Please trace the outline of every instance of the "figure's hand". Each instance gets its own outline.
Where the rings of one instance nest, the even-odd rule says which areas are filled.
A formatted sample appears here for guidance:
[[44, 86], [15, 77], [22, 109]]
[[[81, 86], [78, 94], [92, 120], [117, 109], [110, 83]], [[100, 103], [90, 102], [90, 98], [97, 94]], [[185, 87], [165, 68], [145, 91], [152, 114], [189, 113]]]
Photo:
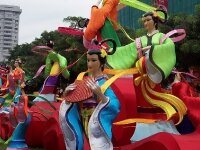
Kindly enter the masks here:
[[175, 78], [174, 81], [176, 82], [180, 82], [181, 81], [181, 77], [180, 73], [176, 73], [178, 74], [175, 74]]
[[102, 102], [107, 102], [107, 100], [106, 96], [102, 93], [101, 89], [96, 83], [94, 79], [94, 78], [89, 77], [86, 79], [86, 83], [88, 87], [92, 90], [92, 92], [98, 96], [101, 101], [102, 99]]
[[89, 77], [86, 79], [86, 83], [87, 85], [93, 92], [95, 94], [98, 96], [102, 95], [102, 93], [100, 87], [96, 84], [95, 80], [91, 77]]
[[22, 82], [20, 86], [22, 88], [24, 88], [26, 86], [25, 83], [26, 82]]
[[70, 91], [74, 90], [76, 88], [76, 84], [74, 83], [71, 84], [65, 88], [64, 93], [63, 91], [63, 95], [65, 95]]
[[171, 85], [175, 85], [173, 84], [177, 83], [181, 81], [181, 77], [180, 73], [176, 73], [174, 79], [174, 80]]
[[150, 50], [151, 46], [147, 46], [147, 47], [142, 48], [142, 52], [144, 53], [149, 50]]

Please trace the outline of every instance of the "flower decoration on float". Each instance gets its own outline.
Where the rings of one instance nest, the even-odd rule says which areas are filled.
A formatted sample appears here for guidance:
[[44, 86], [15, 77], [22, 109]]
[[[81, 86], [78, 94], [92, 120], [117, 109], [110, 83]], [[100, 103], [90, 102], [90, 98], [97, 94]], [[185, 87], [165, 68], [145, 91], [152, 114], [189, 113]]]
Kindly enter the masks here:
[[108, 55], [105, 49], [102, 48], [100, 51], [101, 51], [101, 57], [104, 58]]
[[153, 12], [153, 16], [155, 17], [159, 17], [159, 16], [156, 10], [154, 11]]

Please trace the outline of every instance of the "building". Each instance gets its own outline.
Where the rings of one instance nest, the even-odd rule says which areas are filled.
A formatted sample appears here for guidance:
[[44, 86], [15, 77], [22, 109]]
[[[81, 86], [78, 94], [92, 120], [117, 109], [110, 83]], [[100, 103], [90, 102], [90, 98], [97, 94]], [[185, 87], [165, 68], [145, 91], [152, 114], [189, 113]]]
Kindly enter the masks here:
[[[140, 10], [127, 6], [120, 10], [119, 9], [118, 17], [118, 21], [119, 21], [121, 25], [134, 29], [134, 28], [136, 29], [142, 27], [140, 23], [139, 22], [139, 18], [141, 18], [141, 17], [144, 12]], [[176, 13], [180, 13], [193, 14], [195, 10], [195, 6], [196, 4], [200, 4], [200, 0], [168, 0], [167, 2], [168, 12], [169, 16]], [[152, 5], [154, 4], [155, 0], [139, 0], [142, 2], [147, 4]]]
[[18, 44], [18, 39], [19, 21], [19, 17], [22, 11], [19, 6], [4, 5], [0, 5], [0, 62], [6, 60], [6, 56], [9, 56], [9, 51], [14, 49], [13, 48]]

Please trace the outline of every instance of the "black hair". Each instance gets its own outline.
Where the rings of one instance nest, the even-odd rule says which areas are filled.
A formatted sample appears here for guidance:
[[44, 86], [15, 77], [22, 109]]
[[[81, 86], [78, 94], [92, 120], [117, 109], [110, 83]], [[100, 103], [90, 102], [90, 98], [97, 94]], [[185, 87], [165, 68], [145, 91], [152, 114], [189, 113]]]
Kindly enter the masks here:
[[[154, 20], [155, 28], [158, 29], [158, 23], [160, 23], [164, 24], [167, 20], [167, 12], [164, 10], [163, 10], [158, 9], [158, 10], [153, 11], [155, 12], [147, 12], [141, 16], [143, 17], [152, 16], [153, 22]], [[165, 20], [160, 20], [162, 19], [158, 16], [154, 14], [158, 12], [162, 12], [163, 13], [165, 18], [163, 19]]]
[[47, 41], [46, 45], [51, 48], [53, 49], [54, 45], [54, 42], [50, 40], [48, 41]]
[[104, 57], [101, 56], [101, 51], [97, 49], [93, 50], [88, 50], [87, 54], [91, 55], [96, 54], [97, 55], [100, 62], [100, 65], [103, 67], [101, 68], [103, 72], [104, 69], [104, 66], [106, 62], [106, 56]]

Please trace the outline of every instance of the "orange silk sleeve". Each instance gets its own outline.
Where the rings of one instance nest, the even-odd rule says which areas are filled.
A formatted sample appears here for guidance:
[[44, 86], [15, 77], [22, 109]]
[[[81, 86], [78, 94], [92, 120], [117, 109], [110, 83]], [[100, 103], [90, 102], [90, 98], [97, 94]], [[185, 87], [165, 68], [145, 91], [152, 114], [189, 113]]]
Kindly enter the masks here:
[[91, 41], [96, 36], [99, 29], [103, 27], [105, 20], [107, 17], [111, 19], [111, 20], [115, 22], [117, 19], [117, 6], [119, 2], [119, 0], [105, 0], [102, 8], [98, 8], [97, 6], [92, 6], [91, 13], [91, 17], [86, 29], [84, 33], [84, 36], [87, 41]]
[[15, 68], [13, 71], [13, 78], [16, 80], [23, 80], [24, 74], [23, 76], [24, 72], [21, 68]]

